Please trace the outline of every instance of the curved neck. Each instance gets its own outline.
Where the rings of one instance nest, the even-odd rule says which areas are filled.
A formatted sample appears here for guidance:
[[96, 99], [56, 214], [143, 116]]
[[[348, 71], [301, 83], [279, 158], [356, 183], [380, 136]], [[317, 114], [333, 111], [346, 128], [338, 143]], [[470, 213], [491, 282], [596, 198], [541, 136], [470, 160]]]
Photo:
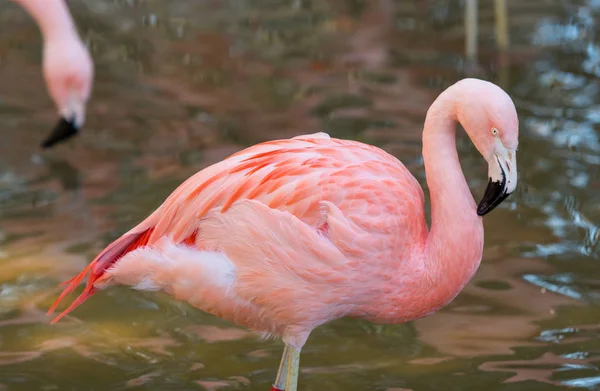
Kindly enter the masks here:
[[456, 148], [455, 134], [459, 96], [456, 90], [450, 88], [439, 96], [428, 111], [423, 134], [423, 153], [426, 176], [431, 202], [431, 226], [425, 247], [425, 261], [432, 280], [443, 279], [450, 286], [453, 279], [459, 286], [459, 291], [470, 279], [480, 264], [483, 248], [483, 228], [482, 219], [476, 214], [476, 205], [461, 169]]
[[65, 38], [70, 39], [73, 35], [78, 36], [75, 27], [66, 4], [61, 0], [56, 0], [52, 1], [46, 0], [13, 0], [22, 6], [36, 21], [41, 31], [45, 41], [58, 40]]

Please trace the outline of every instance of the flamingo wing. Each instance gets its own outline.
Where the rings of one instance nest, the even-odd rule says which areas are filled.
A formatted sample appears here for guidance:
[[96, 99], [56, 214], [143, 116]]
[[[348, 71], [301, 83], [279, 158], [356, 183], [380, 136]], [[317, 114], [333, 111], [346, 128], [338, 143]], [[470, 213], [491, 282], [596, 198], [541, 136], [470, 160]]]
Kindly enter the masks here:
[[194, 233], [197, 223], [208, 211], [216, 209], [224, 213], [236, 202], [245, 199], [260, 201], [270, 208], [288, 211], [307, 224], [316, 228], [323, 223], [320, 201], [329, 201], [351, 216], [372, 215], [371, 224], [367, 218], [359, 222], [369, 229], [374, 229], [376, 225], [390, 229], [412, 224], [404, 224], [409, 211], [423, 210], [423, 193], [418, 183], [406, 168], [395, 158], [376, 147], [352, 141], [333, 139], [323, 133], [263, 143], [244, 150], [192, 176], [173, 192], [153, 214], [129, 233], [139, 233], [153, 229], [147, 244], [151, 244], [168, 233], [175, 242], [189, 240]]

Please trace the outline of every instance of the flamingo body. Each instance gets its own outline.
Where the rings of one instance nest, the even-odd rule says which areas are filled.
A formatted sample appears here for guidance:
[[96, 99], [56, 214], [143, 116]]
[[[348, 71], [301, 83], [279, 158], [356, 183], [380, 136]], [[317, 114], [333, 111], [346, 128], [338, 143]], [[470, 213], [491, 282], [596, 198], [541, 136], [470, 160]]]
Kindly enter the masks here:
[[[123, 239], [147, 233], [143, 246], [139, 243], [108, 271], [104, 279], [146, 290], [163, 290], [203, 310], [265, 334], [273, 334], [293, 339], [299, 334], [303, 337], [320, 324], [345, 315], [361, 316], [377, 322], [401, 322], [425, 315], [449, 301], [462, 287], [450, 290], [426, 305], [416, 297], [421, 294], [420, 283], [411, 283], [422, 264], [420, 257], [427, 233], [423, 212], [423, 194], [419, 184], [400, 161], [378, 148], [357, 142], [330, 138], [323, 133], [258, 144], [196, 174], [181, 185], [155, 213], [125, 235]], [[399, 258], [406, 273], [397, 273]], [[373, 279], [381, 282], [375, 287], [370, 286]]]
[[[202, 310], [264, 334], [282, 337], [287, 345], [275, 389], [295, 390], [299, 352], [314, 327], [344, 316], [360, 317], [379, 323], [401, 323], [428, 315], [450, 302], [473, 276], [481, 260], [483, 241], [482, 215], [497, 206], [516, 187], [516, 113], [509, 97], [494, 84], [473, 80], [456, 83], [438, 98], [428, 113], [424, 134], [424, 159], [432, 196], [432, 225], [429, 231], [424, 216], [424, 196], [417, 181], [399, 160], [378, 148], [355, 141], [334, 139], [322, 133], [263, 143], [244, 150], [197, 173], [177, 188], [153, 214], [102, 251], [87, 268], [71, 280], [50, 311], [65, 295], [74, 290], [89, 272], [89, 278], [83, 292], [54, 322], [99, 290], [115, 284], [129, 285], [138, 290], [163, 291]], [[454, 117], [461, 122], [490, 166], [490, 183], [481, 204], [477, 208], [460, 169], [454, 142]], [[483, 116], [462, 111], [452, 104], [461, 100], [461, 93], [475, 90], [490, 94], [483, 99], [474, 96], [470, 105], [482, 104]], [[487, 110], [487, 106], [509, 108], [506, 116]]]

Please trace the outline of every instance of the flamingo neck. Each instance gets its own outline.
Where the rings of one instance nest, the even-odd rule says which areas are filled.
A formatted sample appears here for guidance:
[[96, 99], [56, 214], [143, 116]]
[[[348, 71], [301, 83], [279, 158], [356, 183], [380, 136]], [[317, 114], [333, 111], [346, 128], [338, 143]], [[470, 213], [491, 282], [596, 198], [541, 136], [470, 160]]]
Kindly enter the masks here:
[[44, 0], [13, 0], [20, 4], [36, 21], [42, 33], [45, 42], [52, 41], [56, 41], [64, 39], [71, 39], [74, 35], [77, 36], [75, 26], [66, 4], [62, 0], [51, 2]]
[[472, 277], [480, 264], [483, 248], [483, 228], [482, 219], [476, 214], [476, 204], [472, 196], [461, 168], [456, 148], [455, 133], [460, 100], [460, 91], [450, 88], [440, 95], [428, 111], [423, 134], [423, 153], [426, 176], [431, 202], [431, 225], [424, 252], [427, 278], [448, 292], [439, 292], [440, 296], [454, 298]]

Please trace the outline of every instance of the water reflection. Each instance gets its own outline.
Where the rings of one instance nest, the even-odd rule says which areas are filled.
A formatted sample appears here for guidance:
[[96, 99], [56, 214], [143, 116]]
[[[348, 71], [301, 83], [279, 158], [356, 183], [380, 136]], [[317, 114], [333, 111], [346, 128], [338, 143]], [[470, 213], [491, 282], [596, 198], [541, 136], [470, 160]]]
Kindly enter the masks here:
[[[521, 119], [520, 186], [507, 204], [486, 219], [486, 248], [480, 273], [451, 306], [434, 316], [407, 325], [379, 326], [353, 320], [341, 320], [316, 330], [303, 354], [302, 383], [305, 389], [384, 390], [463, 388], [514, 389], [560, 387], [597, 388], [598, 313], [600, 194], [600, 154], [597, 19], [600, 8], [595, 1], [509, 3], [511, 50], [501, 57], [494, 51], [492, 4], [480, 2], [480, 50], [477, 69], [465, 69], [463, 11], [459, 2], [386, 0], [373, 2], [329, 1], [134, 1], [84, 0], [71, 4], [82, 33], [92, 50], [97, 67], [97, 79], [84, 134], [67, 144], [41, 155], [36, 144], [56, 117], [39, 72], [41, 43], [36, 28], [21, 10], [9, 2], [0, 3], [0, 116], [2, 135], [0, 155], [0, 390], [54, 389], [267, 389], [274, 377], [281, 351], [278, 342], [262, 341], [240, 329], [162, 296], [115, 289], [95, 297], [59, 326], [49, 326], [43, 313], [57, 293], [56, 284], [80, 270], [97, 252], [152, 211], [183, 179], [249, 144], [264, 140], [324, 130], [335, 136], [352, 138], [378, 145], [402, 159], [424, 186], [424, 174], [420, 152], [421, 125], [427, 108], [440, 90], [469, 73], [501, 83], [516, 100]], [[480, 195], [485, 185], [485, 166], [463, 135], [459, 137], [460, 158], [475, 195]]]

